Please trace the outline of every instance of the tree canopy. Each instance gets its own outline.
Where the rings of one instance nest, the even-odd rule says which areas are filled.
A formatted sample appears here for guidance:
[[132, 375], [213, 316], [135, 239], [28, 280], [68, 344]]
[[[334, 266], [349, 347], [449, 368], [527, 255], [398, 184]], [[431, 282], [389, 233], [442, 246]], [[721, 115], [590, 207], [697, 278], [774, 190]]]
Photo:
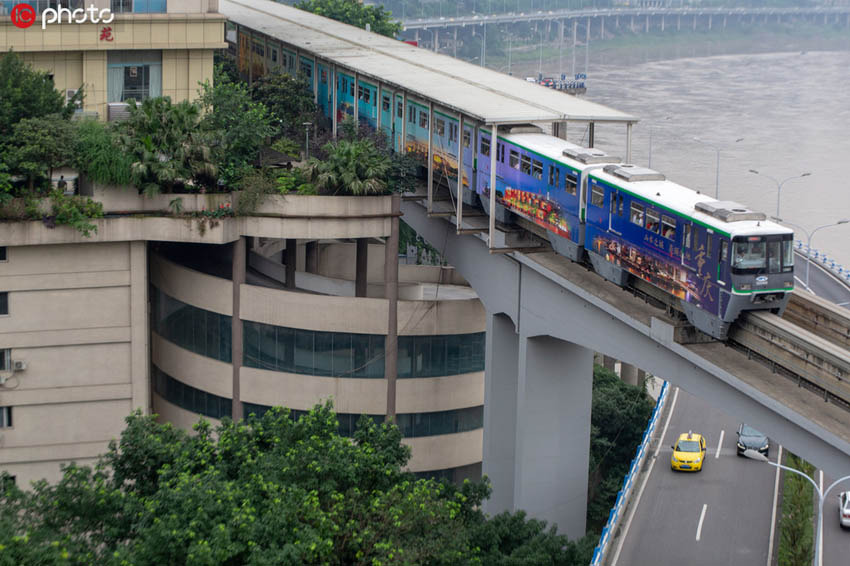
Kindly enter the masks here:
[[357, 0], [303, 0], [295, 3], [295, 7], [307, 11], [345, 23], [365, 29], [368, 24], [372, 31], [392, 38], [401, 31], [401, 23], [392, 20], [392, 14], [379, 5], [367, 5]]
[[489, 490], [485, 484], [465, 483], [461, 488], [431, 480], [417, 480], [403, 469], [410, 455], [397, 427], [362, 418], [352, 439], [339, 436], [333, 407], [324, 404], [295, 421], [285, 410], [275, 409], [236, 424], [226, 418], [215, 431], [208, 423], [199, 423], [193, 435], [137, 413], [127, 418], [127, 428], [94, 468], [66, 465], [62, 478], [55, 486], [40, 481], [25, 493], [7, 481], [0, 499], [0, 566], [16, 564], [69, 565], [179, 564], [184, 565], [453, 565], [586, 564], [588, 543], [577, 545], [518, 512], [487, 519], [479, 509]]
[[15, 125], [22, 120], [41, 117], [62, 112], [66, 109], [63, 95], [55, 89], [52, 81], [45, 72], [36, 71], [22, 61], [15, 52], [0, 55], [0, 146], [9, 141]]

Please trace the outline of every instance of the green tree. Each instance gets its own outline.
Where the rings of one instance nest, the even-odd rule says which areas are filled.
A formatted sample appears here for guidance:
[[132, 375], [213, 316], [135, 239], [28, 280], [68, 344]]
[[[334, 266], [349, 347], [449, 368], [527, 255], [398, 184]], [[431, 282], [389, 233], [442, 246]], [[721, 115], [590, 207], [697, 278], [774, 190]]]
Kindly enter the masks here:
[[368, 24], [373, 32], [390, 37], [395, 37], [402, 29], [401, 23], [392, 20], [392, 14], [384, 9], [383, 6], [373, 5], [366, 5], [358, 0], [305, 0], [295, 3], [295, 7], [307, 11], [345, 23], [365, 29]]
[[[780, 566], [805, 566], [812, 563], [814, 536], [813, 519], [814, 509], [813, 496], [814, 492], [811, 484], [804, 478], [797, 474], [786, 472], [785, 472], [780, 521], [780, 537], [778, 551], [778, 562]], [[788, 453], [787, 465], [812, 477], [815, 469], [812, 465], [793, 454]]]
[[13, 127], [12, 138], [5, 153], [14, 170], [27, 176], [29, 190], [33, 190], [36, 179], [46, 177], [48, 181], [52, 178], [52, 173], [54, 168], [72, 163], [75, 129], [68, 119], [58, 114], [22, 119]]
[[392, 167], [391, 160], [377, 148], [371, 140], [366, 139], [354, 140], [341, 139], [325, 145], [322, 149], [328, 157], [322, 161], [312, 158], [304, 168], [305, 175], [320, 192], [328, 194], [373, 195], [388, 193], [388, 180]]
[[111, 184], [122, 186], [131, 184], [133, 180], [131, 173], [133, 161], [130, 155], [119, 149], [119, 140], [114, 128], [96, 120], [87, 119], [78, 122], [74, 146], [74, 165], [77, 170], [85, 174], [87, 178], [98, 183]]
[[23, 62], [15, 52], [0, 55], [0, 146], [7, 142], [12, 135], [14, 126], [21, 120], [41, 117], [65, 111], [64, 96], [54, 88], [52, 81], [46, 73], [34, 70]]
[[276, 125], [279, 129], [279, 133], [290, 139], [304, 140], [304, 122], [318, 123], [318, 108], [314, 100], [312, 89], [307, 81], [302, 77], [294, 77], [275, 68], [269, 73], [254, 82], [251, 88], [253, 100], [263, 104], [268, 109]]
[[205, 112], [200, 127], [216, 140], [213, 155], [218, 168], [220, 178], [226, 184], [230, 185], [244, 175], [252, 162], [257, 159], [261, 147], [265, 141], [276, 133], [277, 129], [273, 124], [272, 117], [263, 103], [252, 100], [249, 88], [242, 82], [233, 82], [219, 66], [216, 70], [213, 85], [208, 81], [202, 85], [200, 101]]
[[173, 105], [169, 97], [144, 99], [141, 104], [129, 104], [130, 117], [119, 125], [119, 147], [132, 158], [131, 172], [134, 183], [139, 190], [149, 195], [165, 192], [173, 192], [175, 187], [190, 185], [194, 188], [215, 187], [217, 170], [213, 161], [210, 147], [211, 133], [200, 129], [201, 115], [198, 105], [185, 101]]

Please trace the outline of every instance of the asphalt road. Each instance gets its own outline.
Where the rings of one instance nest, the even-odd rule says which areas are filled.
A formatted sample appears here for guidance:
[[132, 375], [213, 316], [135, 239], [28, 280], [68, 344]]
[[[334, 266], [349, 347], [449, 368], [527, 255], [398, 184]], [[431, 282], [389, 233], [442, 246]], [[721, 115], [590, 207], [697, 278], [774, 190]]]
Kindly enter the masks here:
[[[715, 566], [725, 564], [740, 566], [766, 566], [776, 468], [736, 456], [736, 429], [741, 422], [680, 389], [668, 428], [661, 442], [661, 448], [618, 554], [615, 549], [613, 564], [624, 566], [653, 566], [661, 564], [678, 564]], [[703, 471], [696, 473], [673, 472], [670, 468], [671, 446], [679, 434], [690, 430], [703, 434], [708, 442]], [[775, 448], [772, 444], [770, 457], [775, 457]]]
[[[835, 303], [846, 307], [850, 307], [850, 288], [839, 281], [835, 276], [819, 265], [816, 261], [812, 261], [809, 271], [809, 283], [810, 291], [819, 296]], [[805, 289], [806, 267], [806, 258], [796, 254], [795, 259], [795, 277], [797, 285]]]

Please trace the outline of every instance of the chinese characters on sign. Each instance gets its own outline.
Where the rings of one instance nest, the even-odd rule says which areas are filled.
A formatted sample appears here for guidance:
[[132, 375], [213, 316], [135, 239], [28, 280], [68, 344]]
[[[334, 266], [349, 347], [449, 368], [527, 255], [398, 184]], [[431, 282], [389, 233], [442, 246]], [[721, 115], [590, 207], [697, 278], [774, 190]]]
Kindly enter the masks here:
[[112, 29], [110, 26], [106, 26], [101, 29], [99, 40], [102, 41], [106, 41], [110, 42], [114, 40], [112, 33]]

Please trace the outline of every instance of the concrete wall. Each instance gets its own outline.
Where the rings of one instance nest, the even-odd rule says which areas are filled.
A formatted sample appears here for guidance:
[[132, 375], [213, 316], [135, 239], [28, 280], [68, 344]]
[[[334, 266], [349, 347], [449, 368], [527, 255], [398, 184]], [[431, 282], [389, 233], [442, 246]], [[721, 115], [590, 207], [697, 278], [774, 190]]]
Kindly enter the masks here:
[[16, 475], [21, 487], [38, 478], [58, 479], [60, 462], [71, 460], [87, 462], [105, 450], [109, 440], [118, 436], [125, 425], [123, 420], [134, 408], [149, 409], [147, 338], [147, 266], [143, 242], [126, 242], [15, 247], [7, 248], [7, 262], [0, 262], [0, 290], [9, 291], [9, 314], [0, 318], [0, 348], [11, 348], [11, 359], [25, 361], [28, 367], [23, 371], [2, 373], [9, 378], [0, 389], [0, 405], [13, 407], [13, 427], [0, 430], [0, 468]]

